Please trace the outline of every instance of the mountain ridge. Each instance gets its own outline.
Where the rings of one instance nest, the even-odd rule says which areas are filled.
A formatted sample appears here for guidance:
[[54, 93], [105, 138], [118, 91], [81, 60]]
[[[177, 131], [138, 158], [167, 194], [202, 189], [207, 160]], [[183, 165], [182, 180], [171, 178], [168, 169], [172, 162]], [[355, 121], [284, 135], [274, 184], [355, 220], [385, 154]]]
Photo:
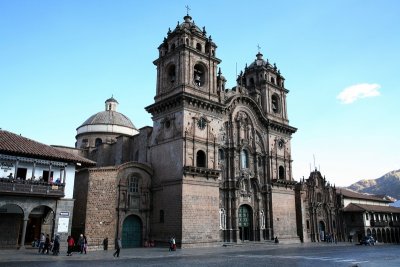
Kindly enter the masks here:
[[400, 199], [400, 169], [398, 170], [394, 170], [389, 172], [378, 178], [374, 179], [364, 179], [352, 184], [346, 188], [353, 190], [360, 193], [365, 193], [379, 195], [386, 195], [392, 197], [396, 199]]

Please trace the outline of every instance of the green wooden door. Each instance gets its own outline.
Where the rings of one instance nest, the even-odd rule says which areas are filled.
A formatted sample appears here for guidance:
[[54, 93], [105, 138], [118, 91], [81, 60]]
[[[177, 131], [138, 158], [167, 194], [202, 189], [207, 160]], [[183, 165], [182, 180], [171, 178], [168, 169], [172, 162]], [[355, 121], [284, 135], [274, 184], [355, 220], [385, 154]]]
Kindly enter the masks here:
[[122, 234], [122, 246], [123, 248], [127, 248], [140, 247], [142, 242], [142, 225], [141, 221], [139, 217], [134, 215], [130, 215], [124, 220]]
[[243, 240], [251, 240], [252, 225], [251, 214], [251, 209], [250, 207], [246, 205], [243, 205], [239, 207], [239, 229], [240, 239]]

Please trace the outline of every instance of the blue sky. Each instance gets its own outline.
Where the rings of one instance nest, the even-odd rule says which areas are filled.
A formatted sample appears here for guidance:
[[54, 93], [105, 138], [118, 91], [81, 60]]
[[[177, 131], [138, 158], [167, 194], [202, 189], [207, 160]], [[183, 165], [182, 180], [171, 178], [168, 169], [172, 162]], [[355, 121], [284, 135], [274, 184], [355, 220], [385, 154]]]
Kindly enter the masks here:
[[158, 57], [158, 48], [169, 28], [173, 29], [186, 13], [185, 5], [191, 6], [190, 14], [198, 26], [204, 26], [218, 46], [217, 55], [222, 61], [220, 66], [230, 88], [235, 85], [235, 74], [254, 61], [258, 43], [264, 56], [276, 64], [286, 79], [285, 85], [290, 91], [288, 98], [288, 112], [291, 125], [299, 128], [292, 138], [293, 177], [297, 180], [308, 175], [314, 164], [328, 180], [340, 186], [346, 186], [361, 179], [377, 178], [391, 170], [400, 169], [399, 154], [400, 150], [398, 98], [400, 100], [398, 65], [400, 61], [400, 1], [374, 1], [362, 0], [330, 1], [188, 1], [44, 1], [0, 0], [0, 88], [3, 104], [0, 127], [47, 144], [73, 146], [77, 127], [90, 116], [104, 109], [104, 101], [112, 95], [120, 102], [118, 111], [128, 116], [138, 128], [152, 124], [151, 117], [143, 108], [153, 103], [155, 92], [156, 69], [152, 62]]

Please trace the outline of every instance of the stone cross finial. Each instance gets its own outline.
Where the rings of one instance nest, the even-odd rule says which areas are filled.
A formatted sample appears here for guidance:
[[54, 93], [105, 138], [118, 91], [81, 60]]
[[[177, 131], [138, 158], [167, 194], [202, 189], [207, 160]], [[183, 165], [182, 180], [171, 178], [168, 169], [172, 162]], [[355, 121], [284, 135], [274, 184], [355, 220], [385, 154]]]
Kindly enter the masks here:
[[260, 53], [260, 52], [261, 46], [260, 48], [259, 44], [257, 44], [258, 53]]
[[187, 4], [185, 7], [187, 10], [187, 14], [189, 17], [189, 11], [191, 10], [189, 6]]

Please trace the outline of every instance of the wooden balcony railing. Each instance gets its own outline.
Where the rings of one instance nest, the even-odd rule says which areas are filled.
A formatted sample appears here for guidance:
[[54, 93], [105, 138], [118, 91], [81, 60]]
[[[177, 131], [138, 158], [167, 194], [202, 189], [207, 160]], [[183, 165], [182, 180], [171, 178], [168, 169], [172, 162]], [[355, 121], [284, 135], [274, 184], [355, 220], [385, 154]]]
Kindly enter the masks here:
[[64, 190], [65, 184], [59, 184], [43, 182], [28, 180], [21, 180], [4, 178], [0, 178], [0, 193], [3, 195], [17, 195], [36, 196], [40, 196], [53, 197], [57, 198], [64, 197]]

